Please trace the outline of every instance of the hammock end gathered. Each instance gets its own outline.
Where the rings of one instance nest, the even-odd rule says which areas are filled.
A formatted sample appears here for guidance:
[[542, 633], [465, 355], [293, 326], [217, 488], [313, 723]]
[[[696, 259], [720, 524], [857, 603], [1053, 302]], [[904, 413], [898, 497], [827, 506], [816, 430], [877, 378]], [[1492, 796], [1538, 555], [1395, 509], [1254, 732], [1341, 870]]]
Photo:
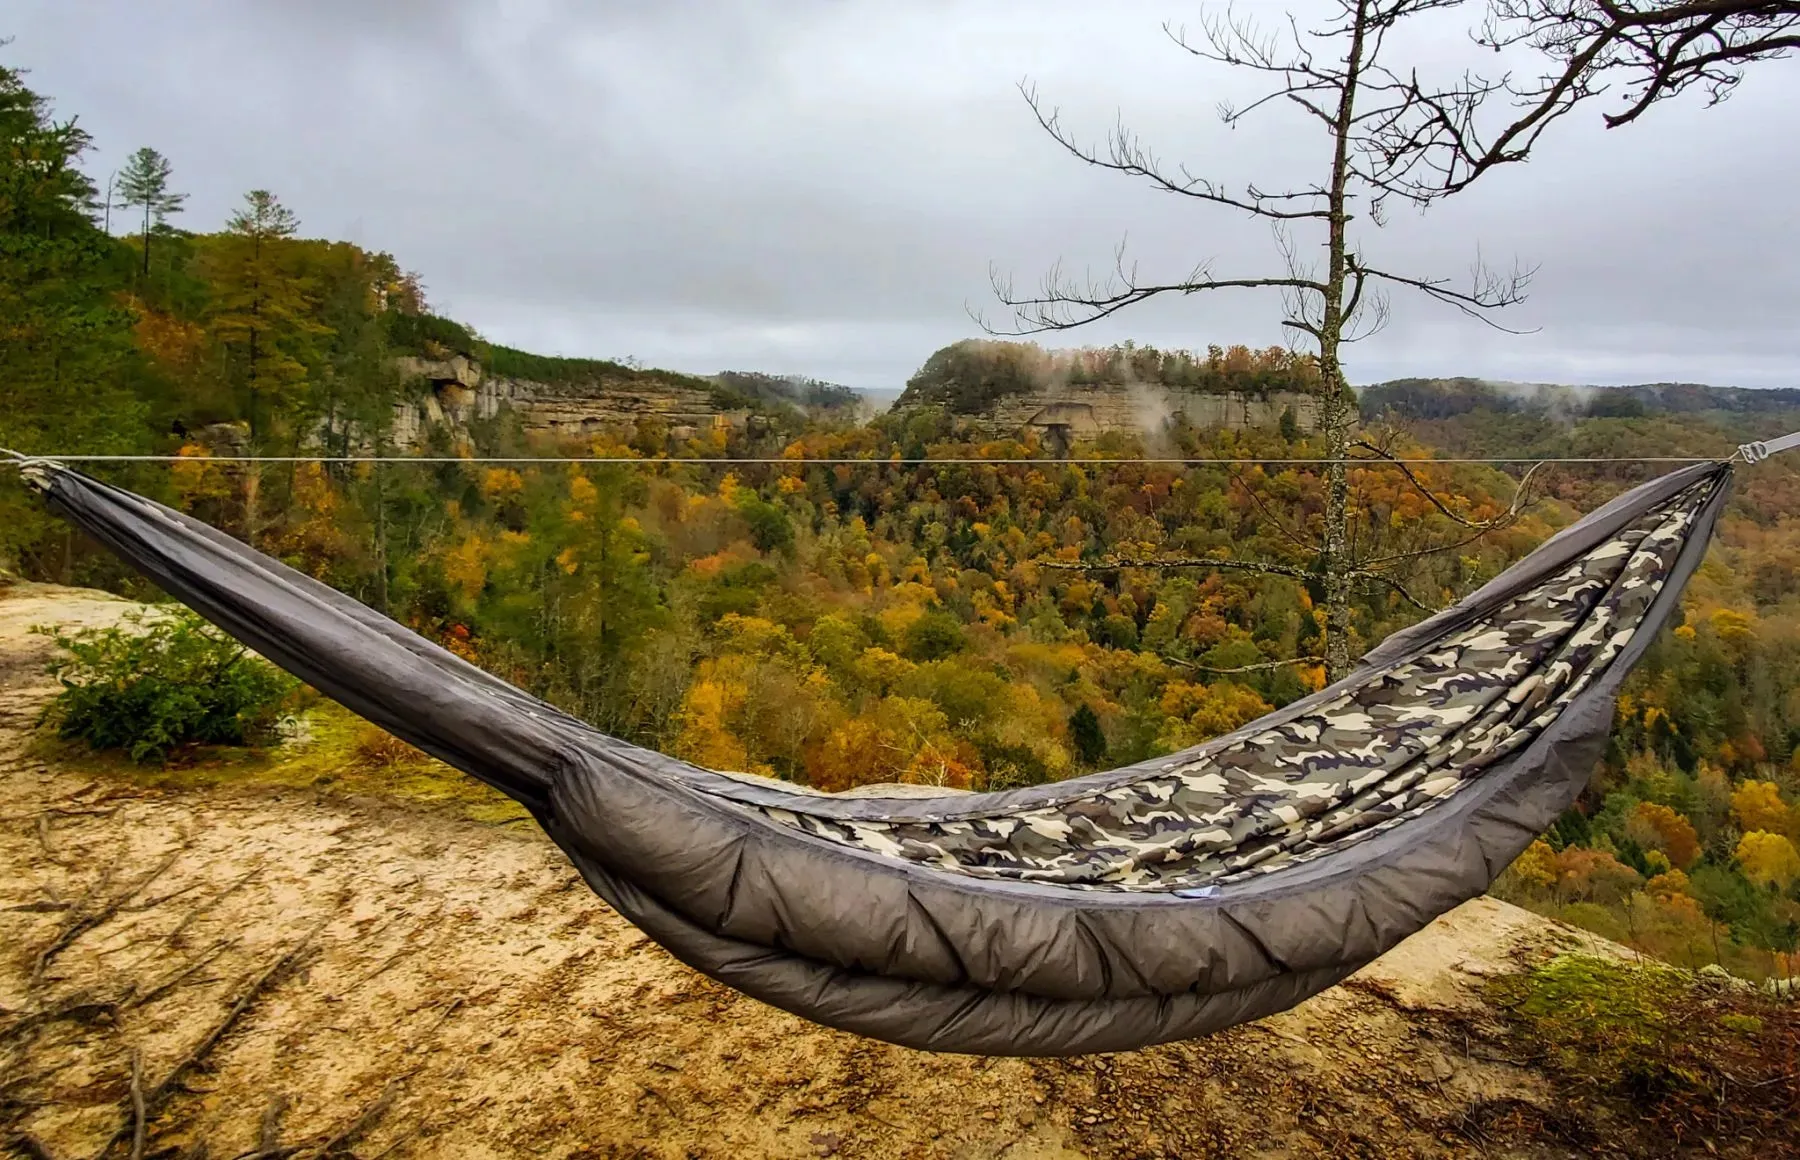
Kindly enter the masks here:
[[21, 477], [26, 484], [39, 493], [47, 493], [56, 474], [67, 470], [62, 464], [46, 459], [32, 457], [9, 448], [0, 447], [0, 455], [5, 457], [0, 463], [9, 463], [18, 468]]
[[1747, 464], [1754, 464], [1779, 453], [1800, 447], [1800, 432], [1795, 432], [1770, 441], [1758, 441], [1742, 445], [1738, 448], [1736, 458]]

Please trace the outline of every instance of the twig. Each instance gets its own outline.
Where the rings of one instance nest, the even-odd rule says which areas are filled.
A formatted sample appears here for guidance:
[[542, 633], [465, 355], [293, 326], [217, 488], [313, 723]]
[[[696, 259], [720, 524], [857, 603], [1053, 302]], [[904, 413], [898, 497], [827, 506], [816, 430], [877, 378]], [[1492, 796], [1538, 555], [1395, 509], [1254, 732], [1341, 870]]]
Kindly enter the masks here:
[[280, 1120], [288, 1105], [287, 1097], [283, 1094], [278, 1093], [271, 1096], [263, 1114], [259, 1135], [259, 1151], [266, 1155], [277, 1150], [279, 1144]]
[[158, 865], [129, 888], [118, 895], [98, 911], [86, 914], [79, 914], [68, 922], [53, 941], [37, 957], [31, 976], [33, 984], [37, 982], [51, 959], [74, 942], [85, 932], [103, 924], [171, 867], [189, 846], [185, 843], [172, 852]]
[[260, 861], [226, 888], [200, 906], [194, 908], [186, 914], [176, 928], [163, 938], [162, 945], [174, 945], [190, 925], [205, 912], [209, 911], [259, 875], [265, 864]]
[[[203, 1062], [213, 1049], [262, 995], [311, 947], [314, 939], [325, 924], [321, 921], [293, 947], [257, 976], [241, 993], [223, 1019], [212, 1028], [186, 1056], [179, 1060], [161, 1081], [144, 1096], [146, 1115], [153, 1116], [189, 1071]], [[95, 1154], [96, 1160], [106, 1155], [125, 1133], [126, 1129], [121, 1125], [101, 1146]]]
[[141, 1050], [134, 1047], [131, 1056], [130, 1098], [132, 1105], [132, 1141], [129, 1160], [142, 1160], [146, 1143], [147, 1127], [146, 1103], [142, 1083], [142, 1063]]
[[30, 1160], [58, 1160], [47, 1146], [28, 1133], [22, 1133], [13, 1137], [9, 1142], [10, 1146]]
[[55, 1007], [24, 1015], [16, 1021], [0, 1029], [0, 1043], [16, 1039], [40, 1027], [59, 1021], [89, 1022], [95, 1019], [113, 1016], [121, 1007], [117, 1000], [90, 999], [86, 995], [66, 1000]]
[[146, 1005], [180, 984], [201, 968], [209, 964], [230, 947], [236, 945], [235, 940], [219, 940], [204, 957], [196, 960], [167, 977], [142, 994], [134, 996], [122, 1004], [122, 1008], [128, 1010]]
[[1157, 654], [1164, 660], [1179, 667], [1200, 672], [1224, 675], [1271, 670], [1293, 665], [1316, 664], [1324, 663], [1324, 658], [1317, 656], [1307, 656], [1276, 660], [1231, 667], [1218, 667], [1202, 665], [1166, 654]]
[[158, 906], [192, 892], [200, 887], [203, 883], [197, 880], [193, 883], [152, 899], [121, 908], [127, 912], [138, 913], [154, 909]]
[[389, 1080], [378, 1096], [348, 1126], [326, 1141], [314, 1155], [320, 1157], [343, 1155], [348, 1153], [352, 1145], [376, 1123], [392, 1103], [402, 1079]]

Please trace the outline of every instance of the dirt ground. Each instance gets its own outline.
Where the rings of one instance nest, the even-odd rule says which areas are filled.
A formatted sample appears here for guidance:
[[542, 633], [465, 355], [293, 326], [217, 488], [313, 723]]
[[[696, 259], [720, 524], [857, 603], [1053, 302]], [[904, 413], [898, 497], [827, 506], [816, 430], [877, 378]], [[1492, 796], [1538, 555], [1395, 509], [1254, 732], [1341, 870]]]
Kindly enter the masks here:
[[1582, 1153], [1556, 1141], [1547, 1082], [1474, 1046], [1441, 1011], [1481, 1019], [1480, 979], [1587, 937], [1486, 898], [1448, 915], [1353, 980], [1281, 1016], [1199, 1041], [1081, 1060], [993, 1060], [912, 1052], [817, 1027], [738, 995], [685, 968], [599, 902], [536, 829], [334, 778], [168, 783], [46, 750], [33, 725], [53, 686], [41, 671], [50, 646], [31, 624], [106, 624], [134, 606], [98, 593], [21, 584], [0, 591], [0, 1142], [27, 1156], [295, 1157], [833, 1157], [1562, 1156]]

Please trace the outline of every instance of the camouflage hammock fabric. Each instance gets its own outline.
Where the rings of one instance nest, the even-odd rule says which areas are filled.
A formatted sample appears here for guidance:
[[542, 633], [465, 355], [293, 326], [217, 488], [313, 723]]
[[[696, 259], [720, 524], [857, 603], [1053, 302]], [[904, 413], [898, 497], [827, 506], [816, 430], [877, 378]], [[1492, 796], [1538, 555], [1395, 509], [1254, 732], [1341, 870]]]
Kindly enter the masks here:
[[[1350, 677], [1214, 741], [1161, 759], [1055, 784], [984, 794], [838, 796], [693, 766], [611, 737], [486, 673], [356, 601], [185, 515], [51, 462], [30, 461], [22, 471], [53, 509], [245, 645], [387, 731], [521, 801], [596, 893], [687, 965], [761, 1000], [820, 1023], [914, 1048], [996, 1055], [1059, 1055], [1122, 1050], [1199, 1035], [1285, 1009], [1346, 977], [1458, 904], [1478, 894], [1579, 796], [1603, 751], [1620, 682], [1673, 613], [1730, 493], [1730, 465], [1699, 463], [1641, 485], [1563, 531], [1467, 599], [1378, 645]], [[1747, 449], [1745, 460], [1800, 444], [1800, 435]]]
[[1359, 675], [1351, 689], [1297, 719], [1218, 745], [1123, 785], [1026, 810], [971, 814], [929, 824], [848, 821], [785, 809], [767, 809], [770, 819], [833, 842], [976, 877], [1028, 880], [1090, 890], [1185, 890], [1225, 883], [1311, 859], [1430, 810], [1529, 742], [1614, 661], [1666, 581], [1710, 488], [1689, 488], [1549, 578], [1453, 635], [1416, 660]]

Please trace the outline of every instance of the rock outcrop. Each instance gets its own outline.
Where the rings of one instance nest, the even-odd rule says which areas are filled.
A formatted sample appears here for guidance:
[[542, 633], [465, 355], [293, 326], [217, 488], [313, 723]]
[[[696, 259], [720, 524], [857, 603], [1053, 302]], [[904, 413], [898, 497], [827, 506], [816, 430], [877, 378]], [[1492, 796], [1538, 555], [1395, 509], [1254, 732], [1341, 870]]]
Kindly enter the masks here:
[[470, 359], [459, 355], [443, 359], [401, 358], [396, 363], [403, 378], [417, 386], [416, 395], [396, 406], [391, 439], [396, 447], [408, 450], [422, 442], [433, 425], [463, 427], [472, 421], [490, 419], [507, 409], [518, 415], [527, 434], [552, 439], [577, 439], [605, 433], [630, 433], [645, 419], [661, 420], [673, 438], [684, 438], [717, 426], [742, 427], [750, 418], [748, 411], [721, 406], [717, 395], [697, 378], [691, 386], [672, 377], [617, 377], [554, 384], [490, 374]]
[[1310, 433], [1317, 426], [1317, 399], [1300, 392], [1271, 392], [1266, 394], [1197, 392], [1149, 385], [1083, 384], [1048, 388], [998, 398], [983, 412], [972, 417], [1006, 431], [1029, 428], [1081, 438], [1114, 431], [1156, 432], [1165, 422], [1182, 415], [1195, 426], [1246, 429], [1276, 426], [1290, 410], [1299, 429]]

